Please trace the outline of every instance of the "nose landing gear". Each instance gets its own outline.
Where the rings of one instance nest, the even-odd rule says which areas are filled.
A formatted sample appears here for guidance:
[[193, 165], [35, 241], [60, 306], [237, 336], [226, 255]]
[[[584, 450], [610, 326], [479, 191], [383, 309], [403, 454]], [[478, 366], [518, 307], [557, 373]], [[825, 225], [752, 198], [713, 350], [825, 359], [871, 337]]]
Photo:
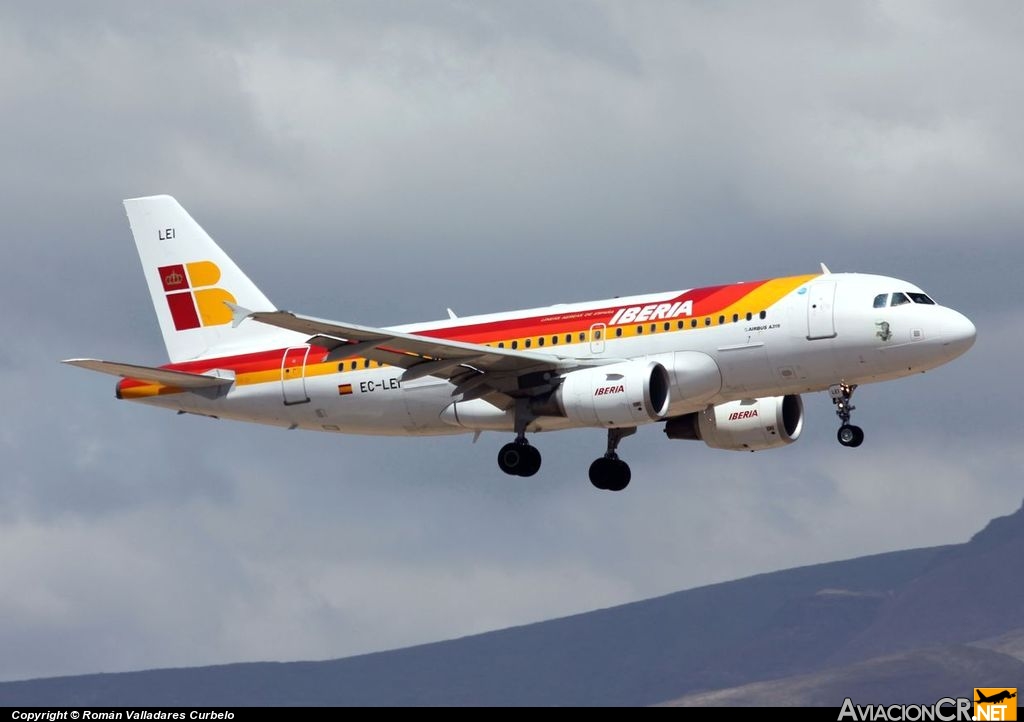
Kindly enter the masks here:
[[829, 391], [835, 408], [835, 412], [841, 421], [841, 425], [837, 433], [837, 439], [840, 444], [847, 447], [859, 447], [864, 441], [864, 431], [858, 426], [850, 424], [851, 415], [855, 408], [850, 402], [857, 385], [837, 384], [830, 387]]

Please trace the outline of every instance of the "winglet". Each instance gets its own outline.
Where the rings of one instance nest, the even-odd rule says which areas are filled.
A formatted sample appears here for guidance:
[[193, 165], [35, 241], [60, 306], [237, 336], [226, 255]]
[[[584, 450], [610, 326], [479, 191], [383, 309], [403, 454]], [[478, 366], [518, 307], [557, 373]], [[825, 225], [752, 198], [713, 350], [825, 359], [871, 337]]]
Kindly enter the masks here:
[[449, 318], [453, 320], [458, 318], [457, 314], [456, 314], [450, 307], [446, 309], [448, 314]]
[[821, 262], [820, 265], [822, 274], [827, 274], [825, 275], [831, 274], [831, 272], [824, 262]]

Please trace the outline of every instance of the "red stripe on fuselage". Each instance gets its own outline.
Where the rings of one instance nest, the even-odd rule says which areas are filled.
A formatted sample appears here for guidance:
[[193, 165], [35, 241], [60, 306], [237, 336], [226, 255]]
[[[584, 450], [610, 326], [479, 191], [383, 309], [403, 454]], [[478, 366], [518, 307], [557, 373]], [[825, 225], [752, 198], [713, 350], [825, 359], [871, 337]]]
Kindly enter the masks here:
[[[658, 301], [625, 303], [589, 310], [559, 312], [557, 308], [544, 315], [416, 331], [416, 335], [427, 337], [473, 343], [485, 343], [508, 339], [575, 333], [588, 330], [592, 325], [599, 323], [607, 324], [619, 309], [629, 307], [693, 301], [692, 317], [714, 315], [762, 286], [767, 280], [692, 289], [669, 299]], [[213, 369], [233, 370], [236, 374], [263, 371], [281, 367], [284, 347], [271, 350], [171, 364], [166, 364], [163, 368], [203, 374]], [[307, 364], [322, 363], [327, 355], [327, 349], [313, 346], [307, 360]], [[297, 354], [294, 359], [289, 359], [288, 367], [301, 366], [303, 354]], [[149, 383], [127, 379], [122, 382], [126, 387], [145, 385]], [[756, 312], [764, 309], [749, 309]]]

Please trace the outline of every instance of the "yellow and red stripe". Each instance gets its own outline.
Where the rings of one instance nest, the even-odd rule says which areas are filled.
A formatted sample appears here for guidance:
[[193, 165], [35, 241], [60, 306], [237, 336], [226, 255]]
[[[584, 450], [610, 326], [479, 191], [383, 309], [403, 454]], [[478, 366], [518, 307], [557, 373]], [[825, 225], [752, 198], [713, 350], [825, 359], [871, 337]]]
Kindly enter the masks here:
[[[559, 311], [556, 307], [543, 315], [416, 331], [418, 335], [441, 339], [494, 346], [498, 345], [526, 347], [526, 341], [544, 338], [571, 336], [572, 342], [579, 343], [579, 333], [587, 333], [596, 324], [605, 324], [609, 335], [619, 338], [641, 335], [653, 325], [656, 332], [684, 332], [692, 328], [689, 323], [680, 328], [675, 317], [667, 330], [663, 320], [610, 324], [623, 306], [644, 305], [639, 303], [619, 303], [596, 309]], [[692, 302], [692, 309], [686, 320], [698, 319], [697, 329], [719, 325], [719, 318], [730, 324], [734, 315], [745, 320], [746, 313], [757, 314], [770, 308], [788, 294], [815, 278], [816, 274], [780, 278], [687, 290], [672, 298], [649, 303], [655, 305]], [[233, 356], [170, 364], [162, 368], [202, 374], [213, 369], [229, 369], [235, 373], [236, 385], [248, 385], [280, 381], [290, 373], [300, 373], [305, 359], [305, 377], [337, 373], [354, 359], [327, 361], [328, 349], [312, 345], [307, 358], [304, 349], [283, 359], [286, 349], [281, 348]], [[118, 396], [125, 399], [142, 398], [181, 392], [180, 388], [127, 378], [118, 383]], [[365, 368], [366, 364], [358, 363], [356, 368]]]

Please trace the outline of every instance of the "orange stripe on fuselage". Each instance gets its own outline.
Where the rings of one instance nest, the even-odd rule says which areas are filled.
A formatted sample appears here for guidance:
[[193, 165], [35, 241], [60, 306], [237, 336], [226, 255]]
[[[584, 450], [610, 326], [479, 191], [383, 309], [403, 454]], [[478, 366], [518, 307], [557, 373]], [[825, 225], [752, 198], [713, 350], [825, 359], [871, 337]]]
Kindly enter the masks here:
[[[597, 309], [561, 312], [556, 308], [546, 315], [416, 331], [417, 336], [491, 345], [516, 341], [521, 348], [525, 340], [569, 334], [573, 336], [572, 343], [579, 343], [577, 333], [588, 331], [595, 324], [609, 324], [620, 309], [645, 304], [641, 303], [617, 304]], [[692, 301], [692, 314], [680, 318], [702, 320], [697, 329], [679, 329], [674, 318], [669, 333], [704, 329], [703, 319], [710, 318], [710, 325], [717, 325], [718, 316], [725, 316], [727, 324], [735, 314], [743, 318], [747, 312], [756, 314], [769, 308], [794, 290], [817, 276], [813, 274], [693, 289], [683, 292], [672, 298], [646, 304], [655, 305]], [[197, 373], [218, 369], [234, 371], [238, 386], [281, 381], [283, 348], [245, 354], [170, 364], [161, 368]], [[141, 398], [180, 392], [180, 388], [127, 378], [119, 381], [118, 392], [122, 399]], [[312, 346], [304, 373], [306, 377], [338, 373], [344, 370], [340, 361], [324, 362], [328, 349]], [[652, 325], [650, 321], [632, 322], [609, 326], [623, 330], [615, 339], [642, 335], [645, 327]], [[290, 363], [284, 368], [301, 368], [300, 354], [296, 363]], [[661, 333], [664, 321], [660, 319], [653, 322]], [[364, 370], [360, 362], [357, 370]]]

